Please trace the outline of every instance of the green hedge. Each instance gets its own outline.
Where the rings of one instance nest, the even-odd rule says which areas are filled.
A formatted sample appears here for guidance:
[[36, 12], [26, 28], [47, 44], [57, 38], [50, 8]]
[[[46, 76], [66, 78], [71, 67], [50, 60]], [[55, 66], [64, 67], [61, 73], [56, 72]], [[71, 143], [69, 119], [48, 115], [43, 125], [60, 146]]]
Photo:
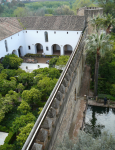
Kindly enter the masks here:
[[3, 132], [7, 132], [8, 134], [9, 130], [7, 128], [7, 127], [0, 125], [0, 131]]
[[5, 144], [0, 146], [0, 150], [14, 150], [15, 146], [13, 145]]
[[112, 95], [103, 94], [99, 94], [98, 97], [100, 99], [104, 99], [106, 96], [108, 100], [109, 99], [113, 101], [115, 101], [115, 97], [111, 96]]
[[4, 144], [11, 144], [14, 139], [16, 135], [14, 132], [9, 132], [9, 133], [4, 142]]
[[[25, 57], [43, 57], [42, 54], [31, 54], [29, 53], [24, 56]], [[48, 58], [59, 57], [58, 55], [45, 55], [45, 58]]]

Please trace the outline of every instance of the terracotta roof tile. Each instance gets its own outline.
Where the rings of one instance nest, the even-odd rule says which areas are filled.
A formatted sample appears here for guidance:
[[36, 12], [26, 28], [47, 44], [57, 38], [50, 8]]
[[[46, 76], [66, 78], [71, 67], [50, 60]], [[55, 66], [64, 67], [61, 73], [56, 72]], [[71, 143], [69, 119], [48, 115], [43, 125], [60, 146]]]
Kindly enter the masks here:
[[2, 40], [24, 29], [31, 30], [58, 30], [75, 31], [82, 31], [84, 27], [85, 20], [84, 16], [46, 16], [42, 17], [25, 17], [19, 18], [13, 17], [15, 18], [5, 17], [0, 17], [0, 40]]
[[78, 31], [82, 31], [84, 27], [85, 20], [84, 16], [46, 16], [48, 17], [44, 16], [46, 17], [27, 17], [19, 18], [19, 19], [22, 23], [24, 27], [24, 28], [28, 29], [39, 30], [65, 30]]

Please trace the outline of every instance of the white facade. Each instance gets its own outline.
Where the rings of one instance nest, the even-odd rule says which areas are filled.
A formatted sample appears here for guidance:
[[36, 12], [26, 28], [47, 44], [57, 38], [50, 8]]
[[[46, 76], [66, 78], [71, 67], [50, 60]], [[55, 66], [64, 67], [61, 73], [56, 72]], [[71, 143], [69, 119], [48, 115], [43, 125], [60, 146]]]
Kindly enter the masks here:
[[[41, 44], [40, 48], [42, 49], [43, 46], [43, 52], [47, 55], [52, 55], [53, 53], [53, 45], [56, 44], [58, 44], [54, 46], [56, 47], [58, 51], [60, 48], [60, 55], [64, 55], [64, 51], [65, 45], [69, 45], [68, 46], [66, 49], [67, 51], [71, 50], [71, 46], [73, 51], [78, 41], [82, 31], [57, 31], [47, 30], [48, 35], [48, 42], [45, 42], [45, 32], [46, 30], [24, 30], [17, 33], [5, 39], [0, 41], [0, 57], [3, 57], [9, 53], [10, 55], [12, 52], [15, 53], [18, 57], [20, 52], [20, 56], [23, 56], [28, 53], [37, 54], [37, 51], [36, 44]], [[5, 41], [6, 39], [8, 51], [6, 50]]]

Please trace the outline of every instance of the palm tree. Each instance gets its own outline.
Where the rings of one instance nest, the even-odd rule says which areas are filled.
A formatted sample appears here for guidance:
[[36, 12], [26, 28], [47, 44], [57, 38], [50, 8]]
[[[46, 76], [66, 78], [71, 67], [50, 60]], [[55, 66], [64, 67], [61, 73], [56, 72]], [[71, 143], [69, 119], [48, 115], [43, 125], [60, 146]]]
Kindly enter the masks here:
[[89, 22], [94, 29], [96, 29], [97, 32], [99, 32], [100, 27], [101, 29], [103, 18], [103, 16], [99, 15], [97, 16], [95, 16], [89, 20]]
[[95, 70], [94, 81], [94, 96], [97, 96], [97, 91], [98, 81], [98, 77], [99, 61], [100, 57], [104, 57], [106, 53], [107, 52], [111, 50], [112, 50], [113, 45], [112, 42], [111, 40], [110, 42], [110, 35], [108, 34], [106, 35], [105, 33], [101, 33], [100, 35], [96, 33], [96, 34], [89, 35], [86, 39], [86, 50], [89, 51], [95, 52], [96, 56]]
[[114, 23], [115, 25], [115, 17], [114, 19], [112, 15], [108, 13], [108, 14], [103, 17], [102, 20], [101, 24], [106, 28], [106, 34], [110, 33], [110, 28], [111, 28]]

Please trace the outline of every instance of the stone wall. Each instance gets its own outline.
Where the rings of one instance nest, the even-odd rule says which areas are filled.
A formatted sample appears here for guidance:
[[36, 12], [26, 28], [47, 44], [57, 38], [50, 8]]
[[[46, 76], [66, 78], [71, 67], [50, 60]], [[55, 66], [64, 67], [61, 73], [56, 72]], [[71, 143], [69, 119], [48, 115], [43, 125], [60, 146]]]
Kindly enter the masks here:
[[[32, 150], [53, 150], [52, 148], [53, 146], [57, 135], [61, 124], [67, 107], [68, 103], [72, 106], [70, 107], [74, 107], [74, 102], [77, 98], [77, 93], [79, 92], [84, 65], [84, 58], [85, 58], [83, 54], [84, 50], [84, 43], [85, 35], [82, 37], [78, 47], [76, 47], [76, 52], [74, 55], [73, 59], [72, 59], [68, 69], [66, 72], [65, 76], [61, 82], [61, 84], [56, 94], [48, 112], [40, 128], [40, 129], [36, 135], [36, 138], [35, 138], [33, 143]], [[71, 96], [74, 97], [72, 101]], [[70, 58], [71, 60], [71, 57]], [[72, 115], [72, 112], [71, 113]]]
[[86, 8], [87, 7], [83, 7], [78, 9], [77, 10], [77, 16], [84, 16], [84, 11]]

